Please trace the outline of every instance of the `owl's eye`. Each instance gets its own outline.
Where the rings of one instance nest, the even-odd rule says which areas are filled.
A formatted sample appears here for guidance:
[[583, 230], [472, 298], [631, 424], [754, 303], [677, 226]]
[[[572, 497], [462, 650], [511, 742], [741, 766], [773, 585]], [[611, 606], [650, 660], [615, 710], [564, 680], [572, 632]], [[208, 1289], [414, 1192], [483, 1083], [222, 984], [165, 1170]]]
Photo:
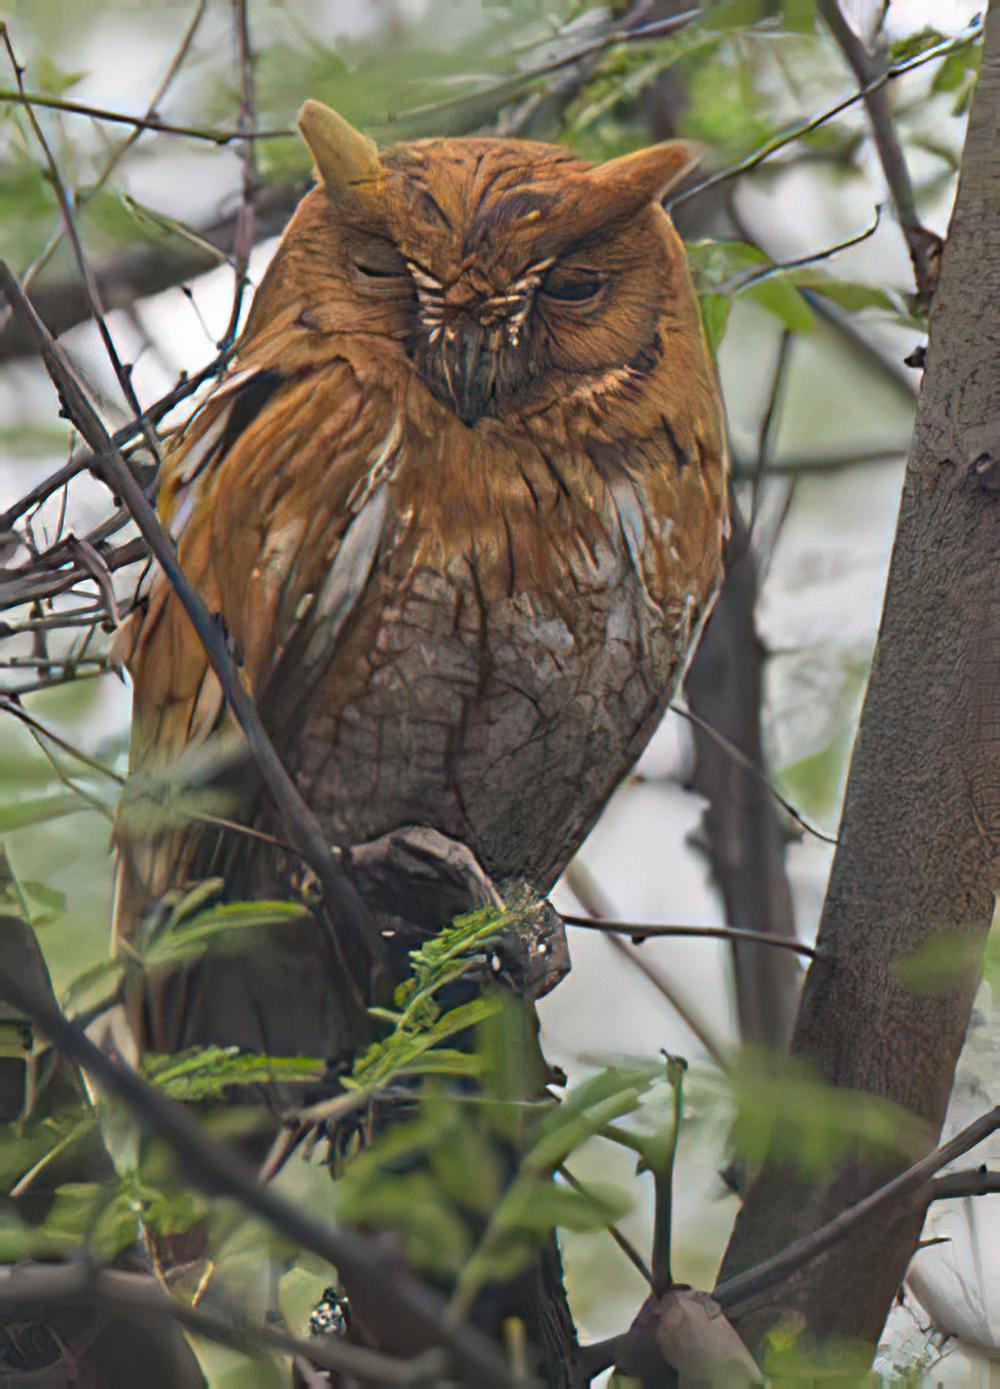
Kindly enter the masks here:
[[405, 283], [408, 287], [411, 283], [407, 266], [401, 255], [390, 245], [385, 242], [368, 244], [358, 251], [354, 258], [354, 265], [361, 285], [375, 289], [396, 289]]
[[564, 269], [557, 266], [547, 276], [541, 288], [543, 294], [547, 297], [563, 303], [584, 304], [595, 300], [602, 287], [602, 280], [596, 272], [580, 269]]

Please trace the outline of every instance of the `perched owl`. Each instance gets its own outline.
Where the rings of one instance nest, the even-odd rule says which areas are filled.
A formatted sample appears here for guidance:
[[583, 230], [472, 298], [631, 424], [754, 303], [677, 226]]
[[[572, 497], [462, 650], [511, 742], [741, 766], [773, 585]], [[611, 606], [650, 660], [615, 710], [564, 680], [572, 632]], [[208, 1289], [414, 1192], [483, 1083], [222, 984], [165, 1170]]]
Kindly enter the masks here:
[[[307, 101], [299, 121], [320, 177], [300, 205], [260, 286], [231, 368], [174, 443], [161, 481], [160, 514], [178, 540], [180, 564], [224, 627], [280, 754], [336, 847], [362, 844], [405, 826], [425, 826], [466, 846], [495, 884], [518, 878], [547, 893], [658, 725], [718, 583], [727, 503], [720, 399], [681, 242], [658, 201], [689, 161], [685, 147], [666, 143], [594, 167], [560, 146], [489, 138], [422, 140], [381, 150], [327, 107]], [[140, 1009], [143, 1046], [161, 1051], [204, 1042], [235, 1043], [274, 1053], [334, 1055], [345, 1043], [330, 962], [313, 924], [287, 925], [236, 958], [208, 959], [147, 984]], [[231, 791], [237, 817], [256, 837], [195, 821], [141, 835], [122, 818], [117, 930], [126, 939], [164, 891], [220, 874], [233, 898], [288, 895], [300, 865], [273, 840], [283, 838], [267, 795], [241, 760], [219, 763], [213, 785]], [[133, 773], [148, 777], [189, 763], [230, 725], [216, 679], [169, 583], [158, 574], [120, 640], [134, 684]]]

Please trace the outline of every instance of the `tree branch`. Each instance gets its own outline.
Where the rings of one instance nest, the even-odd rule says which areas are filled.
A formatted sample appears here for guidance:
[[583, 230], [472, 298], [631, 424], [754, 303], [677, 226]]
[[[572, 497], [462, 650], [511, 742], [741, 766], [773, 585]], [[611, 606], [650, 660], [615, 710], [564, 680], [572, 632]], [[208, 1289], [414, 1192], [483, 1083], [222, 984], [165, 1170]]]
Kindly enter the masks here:
[[147, 1316], [166, 1319], [199, 1336], [243, 1352], [275, 1351], [289, 1355], [298, 1355], [323, 1369], [363, 1377], [367, 1383], [382, 1385], [406, 1385], [421, 1382], [443, 1370], [440, 1352], [430, 1352], [406, 1362], [341, 1340], [322, 1338], [307, 1342], [274, 1328], [234, 1323], [170, 1297], [154, 1279], [142, 1275], [93, 1267], [84, 1261], [67, 1264], [37, 1265], [17, 1269], [0, 1280], [0, 1317], [12, 1321], [19, 1308], [27, 1304], [33, 1309], [70, 1304], [76, 1309], [88, 1308], [132, 1319]]
[[917, 213], [909, 171], [896, 131], [885, 86], [875, 86], [883, 65], [870, 52], [843, 15], [838, 0], [818, 0], [818, 10], [855, 75], [864, 94], [864, 101], [875, 145], [888, 188], [911, 259], [919, 299], [926, 306], [929, 302], [935, 285], [942, 244], [941, 238], [923, 226]]
[[817, 1230], [795, 1241], [776, 1256], [745, 1272], [723, 1280], [716, 1285], [713, 1295], [722, 1308], [735, 1312], [843, 1239], [876, 1211], [890, 1203], [920, 1195], [922, 1201], [937, 1199], [936, 1185], [929, 1185], [930, 1179], [943, 1167], [968, 1151], [1000, 1129], [1000, 1105], [971, 1123], [958, 1134], [869, 1195], [848, 1208]]
[[944, 40], [910, 59], [894, 64], [857, 91], [818, 112], [806, 121], [796, 123], [764, 143], [748, 155], [702, 181], [670, 196], [665, 206], [670, 210], [732, 179], [755, 169], [781, 150], [819, 128], [891, 82], [931, 62], [942, 58], [978, 40], [983, 34], [982, 18], [976, 17], [961, 35]]
[[630, 937], [634, 945], [641, 943], [647, 938], [678, 937], [717, 939], [740, 942], [751, 942], [794, 952], [810, 958], [816, 958], [818, 953], [814, 948], [796, 939], [772, 933], [723, 926], [699, 925], [649, 924], [637, 922], [604, 919], [560, 913], [561, 918], [566, 925]]
[[49, 1039], [55, 1048], [85, 1070], [107, 1094], [121, 1101], [137, 1118], [144, 1129], [162, 1140], [178, 1158], [190, 1183], [209, 1196], [235, 1200], [295, 1244], [327, 1261], [358, 1288], [367, 1288], [375, 1304], [411, 1328], [413, 1344], [445, 1345], [454, 1355], [464, 1372], [480, 1377], [476, 1382], [505, 1385], [509, 1379], [501, 1353], [475, 1329], [448, 1318], [443, 1302], [420, 1283], [378, 1241], [315, 1219], [303, 1208], [258, 1181], [242, 1160], [213, 1140], [182, 1105], [166, 1097], [130, 1068], [104, 1054], [82, 1031], [36, 994], [18, 985], [8, 974], [0, 974], [0, 995], [30, 1019]]
[[[62, 353], [40, 320], [7, 266], [0, 261], [0, 287], [15, 310], [29, 322], [65, 410], [94, 452], [94, 462], [113, 491], [121, 496], [148, 547], [170, 580], [205, 651], [229, 706], [242, 729], [265, 786], [275, 802], [289, 838], [317, 875], [329, 910], [339, 917], [337, 925], [366, 945], [372, 959], [379, 959], [384, 949], [380, 935], [349, 880], [333, 858], [321, 826], [281, 762], [264, 727], [254, 701], [227, 648], [224, 635], [178, 564], [173, 544], [161, 526], [153, 508], [76, 381]], [[339, 953], [335, 936], [330, 943], [336, 959]]]
[[953, 1172], [935, 1179], [930, 1186], [930, 1201], [975, 1197], [990, 1194], [1000, 1194], [1000, 1172], [983, 1167], [974, 1170]]

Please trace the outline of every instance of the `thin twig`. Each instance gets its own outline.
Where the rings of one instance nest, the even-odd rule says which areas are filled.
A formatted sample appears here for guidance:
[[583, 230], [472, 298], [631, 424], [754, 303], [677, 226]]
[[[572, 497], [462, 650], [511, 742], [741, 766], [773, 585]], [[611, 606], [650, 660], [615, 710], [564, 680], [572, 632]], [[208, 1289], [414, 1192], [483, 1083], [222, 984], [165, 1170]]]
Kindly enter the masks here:
[[671, 1134], [662, 1167], [656, 1165], [652, 1171], [655, 1199], [653, 1229], [653, 1249], [652, 1253], [653, 1291], [658, 1298], [664, 1296], [674, 1284], [672, 1269], [673, 1195], [675, 1167], [683, 1114], [683, 1079], [688, 1066], [685, 1059], [666, 1055], [667, 1078], [672, 1090], [673, 1101]]
[[857, 246], [874, 236], [881, 224], [881, 206], [876, 206], [873, 220], [864, 230], [823, 249], [790, 259], [747, 269], [711, 289], [713, 294], [732, 295], [792, 270], [806, 268], [832, 258], [843, 251]]
[[[613, 1222], [605, 1221], [605, 1228], [613, 1240], [650, 1288], [653, 1288], [653, 1276], [648, 1266], [634, 1245]], [[601, 1209], [600, 1204], [584, 1183], [579, 1180], [564, 1164], [559, 1164], [556, 1170], [573, 1190], [590, 1201], [597, 1209]]]
[[144, 1129], [162, 1140], [179, 1159], [193, 1186], [211, 1196], [234, 1199], [296, 1245], [335, 1266], [344, 1278], [369, 1291], [376, 1306], [381, 1305], [388, 1315], [403, 1319], [435, 1344], [446, 1345], [466, 1370], [480, 1374], [483, 1383], [506, 1383], [508, 1378], [501, 1354], [477, 1329], [449, 1320], [442, 1300], [424, 1286], [377, 1240], [314, 1218], [300, 1205], [259, 1182], [241, 1158], [215, 1141], [181, 1104], [167, 1097], [121, 1061], [107, 1056], [80, 1030], [47, 1002], [23, 989], [7, 974], [0, 974], [0, 994], [45, 1033], [52, 1045], [86, 1071], [107, 1094], [121, 1101], [137, 1118]]
[[[130, 371], [122, 362], [107, 324], [99, 290], [91, 271], [76, 226], [72, 203], [51, 148], [30, 102], [25, 107], [28, 119], [45, 159], [51, 184], [60, 207], [67, 235], [84, 287], [89, 306], [109, 360], [127, 404], [138, 421], [144, 417], [132, 383]], [[23, 93], [23, 68], [16, 56], [7, 24], [0, 20], [0, 36], [13, 68], [18, 89]], [[143, 436], [159, 462], [159, 445], [152, 427], [147, 422], [143, 427]]]
[[793, 336], [787, 326], [782, 332], [772, 374], [771, 383], [758, 431], [756, 461], [751, 481], [750, 515], [747, 530], [746, 544], [751, 545], [758, 513], [758, 507], [761, 482], [767, 467], [787, 375]]
[[[607, 938], [608, 944], [631, 963], [658, 990], [724, 1073], [730, 1068], [724, 1050], [715, 1040], [710, 1030], [679, 994], [676, 988], [634, 950], [618, 939], [617, 935], [608, 933]], [[566, 872], [567, 885], [591, 917], [612, 919], [610, 911], [593, 879], [580, 862], [574, 862]]]
[[788, 800], [778, 791], [762, 768], [758, 766], [724, 735], [690, 710], [671, 703], [670, 711], [698, 726], [739, 765], [749, 771], [764, 784], [774, 798], [799, 826], [809, 834], [825, 843], [836, 845], [839, 841], [814, 826], [802, 816]]
[[[263, 781], [277, 808], [289, 837], [315, 872], [323, 889], [326, 905], [338, 918], [337, 926], [366, 944], [372, 959], [379, 959], [384, 950], [383, 939], [348, 878], [331, 854], [322, 827], [282, 763], [262, 722], [252, 695], [236, 667], [222, 632], [178, 563], [174, 545], [161, 526], [155, 512], [72, 373], [63, 354], [35, 312], [7, 265], [0, 261], [0, 285], [9, 301], [31, 328], [65, 410], [94, 452], [94, 461], [113, 491], [122, 498], [149, 548], [169, 580], [201, 642], [227, 702], [243, 733]], [[331, 949], [339, 959], [339, 943], [324, 912], [320, 913]]]
[[686, 1003], [679, 999], [675, 988], [663, 975], [632, 947], [612, 934], [607, 938], [610, 945], [636, 968], [670, 1004], [702, 1044], [720, 1070], [726, 1073], [730, 1068], [730, 1063], [721, 1044], [715, 1039], [704, 1021], [697, 1017]]
[[127, 125], [137, 129], [201, 140], [222, 147], [238, 140], [250, 140], [254, 141], [297, 138], [298, 132], [290, 128], [276, 128], [255, 130], [223, 129], [166, 122], [154, 116], [135, 116], [101, 107], [23, 90], [0, 88], [0, 103], [5, 102], [26, 107], [33, 106], [83, 116], [106, 123]]
[[631, 44], [664, 38], [702, 17], [700, 9], [692, 9], [640, 26], [621, 25], [554, 58], [525, 69], [493, 84], [441, 101], [401, 110], [392, 115], [394, 121], [418, 120], [469, 104], [480, 104], [487, 100], [504, 98], [536, 80], [578, 63], [618, 44]]
[[775, 1256], [748, 1270], [725, 1280], [716, 1286], [712, 1297], [730, 1314], [753, 1298], [770, 1289], [849, 1234], [875, 1211], [890, 1202], [905, 1198], [929, 1200], [934, 1190], [931, 1180], [938, 1171], [1000, 1129], [1000, 1105], [969, 1125], [954, 1137], [815, 1231], [795, 1241]]
[[816, 948], [790, 938], [767, 932], [744, 930], [725, 926], [703, 925], [657, 924], [599, 918], [561, 913], [561, 919], [566, 925], [611, 934], [627, 936], [637, 945], [647, 938], [702, 938], [757, 943], [791, 951], [813, 959], [823, 958]]
[[126, 780], [103, 763], [92, 757], [63, 738], [31, 714], [3, 692], [0, 692], [0, 710], [16, 717], [35, 733], [51, 742], [55, 746], [84, 765], [122, 786]]
[[[255, 237], [255, 199], [258, 183], [254, 141], [247, 139], [241, 142], [239, 154], [242, 167], [241, 200], [236, 219], [233, 242], [234, 292], [229, 324], [218, 346], [226, 351], [236, 339], [245, 293], [249, 283], [247, 271]], [[240, 105], [237, 125], [240, 130], [251, 131], [255, 124], [255, 99], [254, 62], [249, 29], [248, 0], [232, 0], [240, 81]]]
[[[163, 77], [150, 98], [145, 115], [146, 120], [154, 118], [157, 108], [183, 66], [207, 9], [208, 0], [199, 0], [179, 46]], [[87, 204], [103, 187], [123, 158], [143, 134], [143, 127], [136, 127], [108, 156], [92, 183], [75, 193], [75, 204], [78, 210]], [[61, 219], [52, 230], [42, 251], [23, 275], [23, 287], [28, 291], [37, 276], [49, 262], [65, 234], [65, 224]], [[0, 328], [4, 322], [0, 316]]]
[[690, 187], [679, 191], [667, 200], [666, 207], [670, 209], [730, 180], [755, 169], [778, 152], [832, 120], [890, 82], [930, 62], [946, 57], [981, 38], [983, 31], [983, 17], [978, 15], [960, 35], [944, 40], [910, 59], [894, 64], [867, 84], [841, 100], [825, 108], [805, 121], [796, 123], [765, 142], [754, 151], [726, 168]]
[[942, 242], [941, 238], [923, 226], [917, 213], [911, 179], [893, 119], [885, 85], [875, 85], [880, 76], [881, 59], [871, 53], [843, 15], [837, 0], [818, 0], [818, 10], [850, 66], [861, 88], [875, 146], [912, 263], [918, 295], [926, 305], [933, 291]]
[[[189, 397], [205, 383], [220, 374], [226, 365], [230, 354], [222, 352], [207, 366], [193, 376], [184, 375], [173, 389], [143, 412], [141, 416], [123, 426], [111, 436], [114, 447], [121, 449], [142, 432], [145, 423], [156, 424], [177, 405]], [[92, 450], [86, 449], [73, 455], [66, 464], [32, 488], [0, 515], [0, 531], [11, 529], [16, 521], [30, 510], [46, 500], [80, 473], [91, 469], [103, 481]]]

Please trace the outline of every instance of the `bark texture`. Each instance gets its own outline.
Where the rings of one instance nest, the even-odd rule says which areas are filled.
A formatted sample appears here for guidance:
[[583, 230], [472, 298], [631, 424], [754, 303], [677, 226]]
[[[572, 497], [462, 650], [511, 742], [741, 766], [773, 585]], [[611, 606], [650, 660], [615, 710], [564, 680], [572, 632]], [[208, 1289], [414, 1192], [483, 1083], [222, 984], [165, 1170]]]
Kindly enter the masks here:
[[[828, 1082], [892, 1100], [924, 1121], [928, 1148], [941, 1128], [979, 974], [978, 953], [993, 914], [1000, 840], [1000, 598], [997, 586], [1000, 515], [1000, 221], [1000, 6], [988, 15], [982, 71], [971, 115], [957, 197], [932, 313], [927, 364], [903, 495], [878, 645], [850, 773], [841, 834], [821, 923], [820, 942], [834, 968], [817, 963], [809, 973], [792, 1050], [812, 1060]], [[917, 1215], [891, 1208], [735, 1318], [750, 1346], [759, 1347], [768, 1328], [790, 1313], [815, 1338], [861, 1338], [874, 1345], [918, 1237]], [[822, 1224], [885, 1178], [857, 1159], [843, 1163], [827, 1186], [808, 1185], [770, 1161], [752, 1186], [724, 1262], [722, 1278], [746, 1269]], [[956, 959], [965, 948], [967, 965], [933, 992], [913, 993], [901, 980], [897, 965], [930, 937], [947, 932], [955, 938]]]

